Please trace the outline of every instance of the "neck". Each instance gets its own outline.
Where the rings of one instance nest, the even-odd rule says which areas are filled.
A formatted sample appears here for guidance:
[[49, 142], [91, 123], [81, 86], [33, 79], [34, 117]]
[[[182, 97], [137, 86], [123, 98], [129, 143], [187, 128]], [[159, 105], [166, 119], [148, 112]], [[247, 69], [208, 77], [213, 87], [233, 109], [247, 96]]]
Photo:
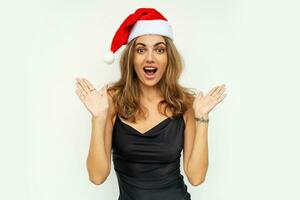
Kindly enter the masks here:
[[147, 101], [151, 102], [156, 100], [162, 98], [161, 94], [157, 87], [155, 86], [147, 86], [143, 84], [140, 84], [141, 94], [141, 98], [143, 101]]

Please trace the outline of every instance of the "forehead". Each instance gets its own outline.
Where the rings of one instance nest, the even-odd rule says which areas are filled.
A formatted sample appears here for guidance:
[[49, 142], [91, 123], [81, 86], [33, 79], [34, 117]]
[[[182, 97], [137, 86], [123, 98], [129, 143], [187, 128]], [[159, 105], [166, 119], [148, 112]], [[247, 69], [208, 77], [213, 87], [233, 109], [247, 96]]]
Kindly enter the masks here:
[[147, 46], [152, 46], [157, 43], [160, 42], [166, 43], [165, 42], [165, 40], [163, 36], [159, 35], [151, 34], [146, 34], [148, 35], [143, 35], [138, 37], [135, 43], [137, 44], [138, 43], [142, 43], [146, 45]]

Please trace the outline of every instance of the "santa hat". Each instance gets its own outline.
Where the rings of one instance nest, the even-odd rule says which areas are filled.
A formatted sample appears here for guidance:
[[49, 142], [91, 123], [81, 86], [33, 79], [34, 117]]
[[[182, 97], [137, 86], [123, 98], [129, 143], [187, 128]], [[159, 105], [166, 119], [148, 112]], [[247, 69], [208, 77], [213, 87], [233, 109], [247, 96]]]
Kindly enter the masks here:
[[103, 58], [106, 63], [110, 64], [114, 62], [114, 55], [117, 50], [123, 45], [127, 44], [133, 39], [141, 35], [150, 34], [157, 34], [168, 37], [174, 40], [173, 35], [172, 27], [167, 20], [163, 15], [153, 8], [138, 8], [134, 13], [129, 15], [123, 22], [118, 29], [113, 38], [110, 51], [105, 53]]

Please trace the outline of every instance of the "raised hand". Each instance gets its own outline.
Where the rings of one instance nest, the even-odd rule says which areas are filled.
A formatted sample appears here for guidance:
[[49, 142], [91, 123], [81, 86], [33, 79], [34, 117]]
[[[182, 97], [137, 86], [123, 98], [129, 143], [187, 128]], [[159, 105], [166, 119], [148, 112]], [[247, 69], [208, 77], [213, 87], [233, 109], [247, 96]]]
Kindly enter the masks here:
[[226, 88], [225, 89], [225, 84], [221, 84], [223, 85], [213, 87], [208, 94], [204, 96], [203, 92], [201, 91], [199, 92], [194, 100], [193, 105], [193, 107], [195, 114], [196, 117], [202, 116], [206, 116], [207, 117], [210, 111], [227, 96], [227, 94], [223, 94]]
[[101, 91], [97, 91], [94, 87], [87, 79], [83, 78], [82, 79], [76, 78], [77, 82], [76, 83], [77, 87], [76, 92], [77, 96], [79, 97], [81, 101], [87, 109], [92, 115], [94, 117], [106, 117], [108, 109], [108, 100], [107, 93], [106, 88], [107, 90], [108, 85], [106, 85], [99, 90]]

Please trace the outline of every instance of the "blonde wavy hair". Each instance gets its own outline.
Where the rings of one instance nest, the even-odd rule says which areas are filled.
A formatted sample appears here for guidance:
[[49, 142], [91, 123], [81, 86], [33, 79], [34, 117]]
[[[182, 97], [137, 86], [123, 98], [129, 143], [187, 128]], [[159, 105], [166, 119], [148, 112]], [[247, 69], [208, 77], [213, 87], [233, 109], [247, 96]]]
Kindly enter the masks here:
[[[133, 65], [135, 43], [137, 39], [137, 37], [127, 44], [121, 55], [120, 62], [120, 68], [121, 76], [118, 81], [109, 84], [108, 93], [112, 98], [115, 111], [120, 116], [125, 119], [135, 123], [136, 121], [136, 117], [141, 115], [146, 119], [148, 112], [147, 108], [146, 108], [140, 104], [140, 96], [141, 92], [139, 86], [139, 80]], [[158, 89], [162, 94], [164, 100], [160, 101], [158, 105], [158, 111], [162, 114], [167, 116], [166, 111], [167, 107], [172, 113], [172, 118], [182, 114], [190, 108], [195, 97], [196, 93], [193, 88], [186, 88], [181, 86], [178, 82], [183, 69], [183, 62], [181, 56], [173, 42], [170, 38], [163, 36], [166, 42], [167, 54], [168, 60], [166, 70], [157, 85]]]

